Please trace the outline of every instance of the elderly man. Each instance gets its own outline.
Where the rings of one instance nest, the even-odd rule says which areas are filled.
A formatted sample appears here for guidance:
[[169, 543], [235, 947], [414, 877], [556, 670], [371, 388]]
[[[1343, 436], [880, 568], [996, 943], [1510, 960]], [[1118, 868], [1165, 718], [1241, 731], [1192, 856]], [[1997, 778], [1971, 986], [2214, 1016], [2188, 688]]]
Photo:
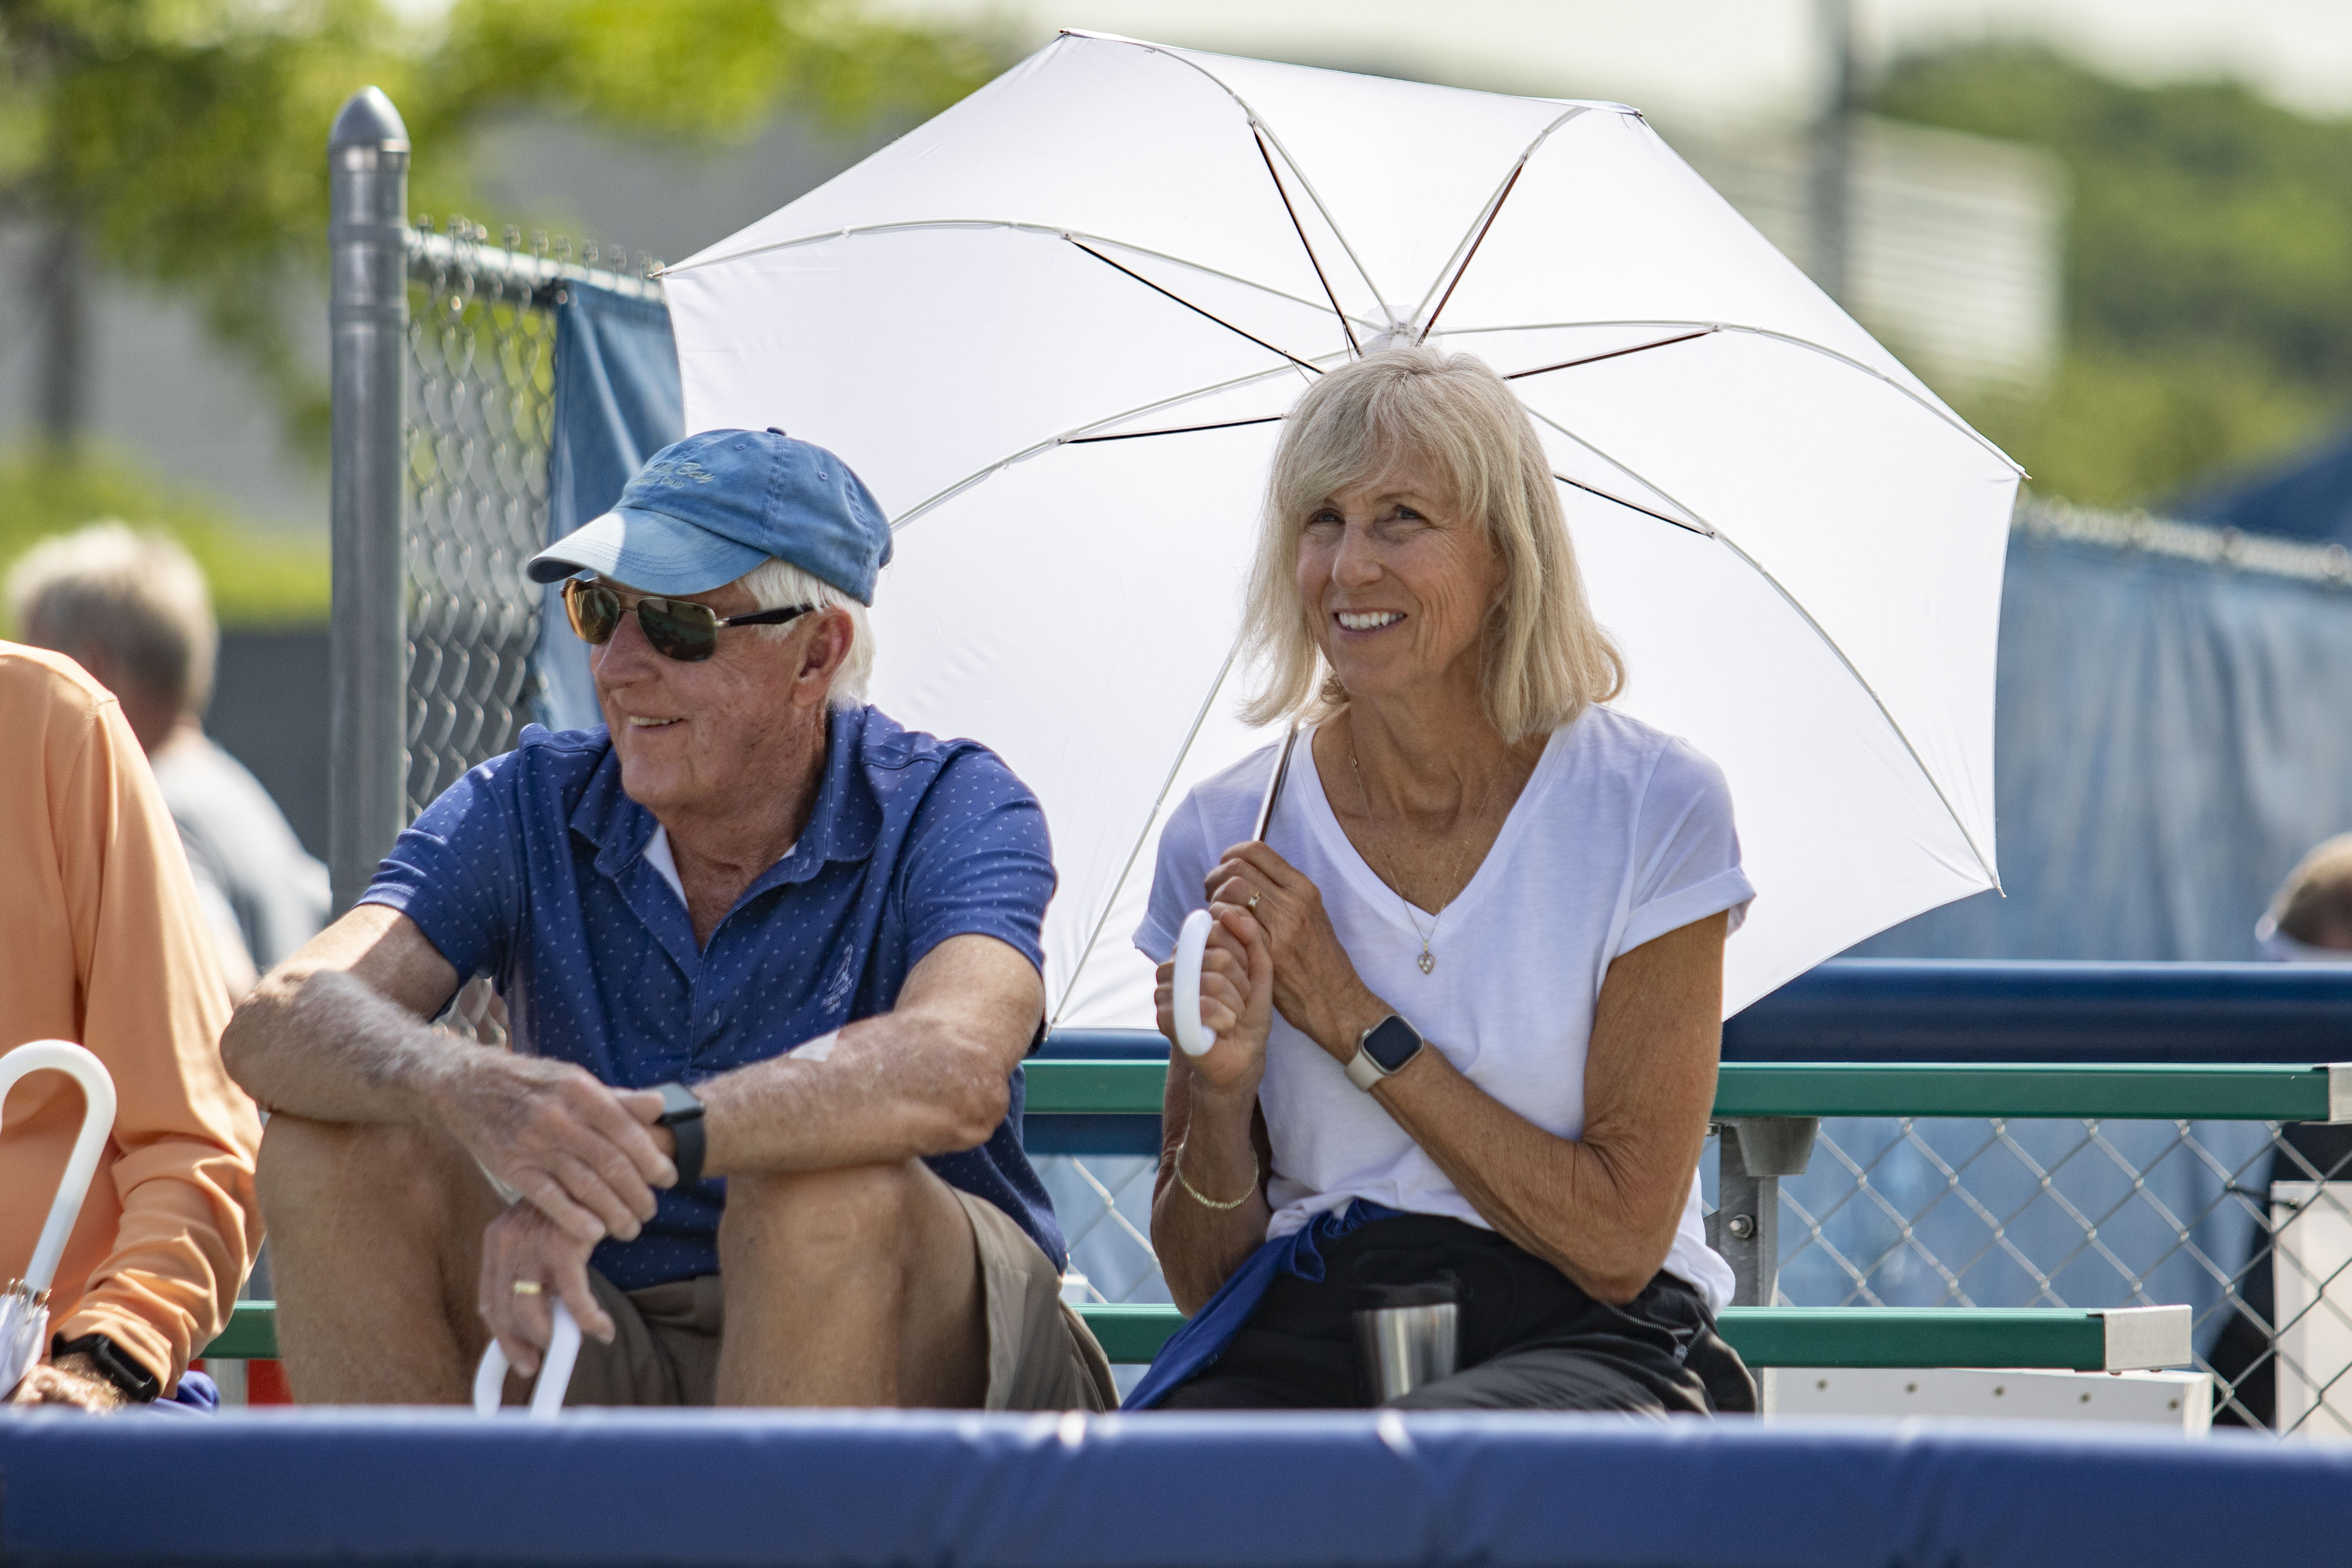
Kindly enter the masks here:
[[[520, 749], [467, 774], [403, 834], [359, 906], [262, 982], [225, 1039], [233, 1072], [273, 1112], [261, 1155], [260, 1189], [273, 1229], [281, 1350], [303, 1401], [456, 1402], [493, 1331], [520, 1369], [535, 1369], [560, 1296], [589, 1336], [569, 1391], [572, 1403], [1101, 1408], [1114, 1398], [1102, 1352], [1058, 1296], [1064, 1242], [1019, 1143], [1020, 1067], [1042, 1020], [1039, 931], [1055, 878], [1034, 796], [984, 747], [907, 731], [862, 700], [873, 643], [864, 617], [890, 536], [873, 498], [835, 455], [777, 432], [714, 431], [659, 452], [604, 515], [534, 559], [533, 578], [565, 583], [571, 624], [588, 642], [605, 729], [525, 735]], [[466, 1044], [427, 1024], [472, 975], [490, 976], [509, 1007], [517, 1051]]]

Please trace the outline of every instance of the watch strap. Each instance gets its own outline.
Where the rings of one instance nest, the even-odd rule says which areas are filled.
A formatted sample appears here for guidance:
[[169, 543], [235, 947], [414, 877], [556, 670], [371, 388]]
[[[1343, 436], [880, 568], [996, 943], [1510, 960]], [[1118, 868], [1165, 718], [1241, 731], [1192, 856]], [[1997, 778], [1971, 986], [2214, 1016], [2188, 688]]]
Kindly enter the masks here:
[[133, 1403], [151, 1404], [162, 1394], [162, 1381], [103, 1333], [91, 1333], [68, 1341], [60, 1336], [52, 1340], [51, 1361], [76, 1354], [87, 1356], [100, 1373]]
[[1389, 1075], [1365, 1050], [1360, 1041], [1357, 1052], [1343, 1067], [1348, 1079], [1358, 1089], [1369, 1093], [1377, 1083]]
[[671, 1129], [677, 1145], [672, 1159], [678, 1174], [674, 1190], [682, 1190], [700, 1181], [707, 1150], [704, 1102], [682, 1084], [674, 1081], [656, 1086], [656, 1091], [663, 1096], [665, 1108], [656, 1123]]

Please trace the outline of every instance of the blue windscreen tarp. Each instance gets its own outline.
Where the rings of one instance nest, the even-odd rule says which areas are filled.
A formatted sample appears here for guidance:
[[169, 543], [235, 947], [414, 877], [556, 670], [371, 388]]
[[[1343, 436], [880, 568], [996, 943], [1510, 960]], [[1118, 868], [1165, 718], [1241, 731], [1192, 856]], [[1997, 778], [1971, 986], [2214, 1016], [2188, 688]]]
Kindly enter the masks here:
[[[683, 435], [682, 390], [667, 306], [571, 280], [563, 286], [557, 310], [553, 432], [550, 458], [548, 541], [558, 540], [612, 508], [625, 485], [648, 458]], [[583, 728], [601, 722], [583, 645], [568, 630], [556, 586], [547, 591], [535, 659], [540, 677], [540, 718], [551, 729]]]
[[1855, 947], [1853, 955], [1879, 957], [2232, 961], [2259, 957], [2252, 929], [2278, 883], [2313, 843], [2352, 827], [2352, 591], [2190, 561], [2020, 534], [2012, 535], [2001, 614], [1996, 715], [1997, 855], [2008, 897], [1988, 892], [1925, 914]]
[[2316, 445], [2279, 462], [2251, 472], [2238, 472], [2184, 494], [2168, 511], [2187, 520], [2322, 543], [2336, 542], [2352, 546], [2352, 427], [2335, 432]]

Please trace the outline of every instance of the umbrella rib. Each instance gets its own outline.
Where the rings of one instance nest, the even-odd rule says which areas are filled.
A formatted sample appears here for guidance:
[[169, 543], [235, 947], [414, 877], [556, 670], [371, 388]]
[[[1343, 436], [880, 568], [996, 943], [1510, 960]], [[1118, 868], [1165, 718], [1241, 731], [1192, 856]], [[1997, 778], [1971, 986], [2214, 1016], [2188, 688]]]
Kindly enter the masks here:
[[1007, 219], [935, 219], [899, 221], [848, 227], [764, 244], [688, 266], [675, 265], [663, 269], [665, 277], [768, 254], [859, 237], [954, 229], [1001, 230], [1050, 239], [1080, 239], [1117, 247], [1232, 283], [1312, 310], [1313, 300], [1191, 259], [1109, 237], [1035, 223]]
[[1306, 235], [1301, 222], [1276, 168], [1265, 135], [1253, 121], [1251, 131], [1263, 160], [1310, 263], [1343, 330], [1352, 355], [1360, 355], [1361, 351], [1346, 313], [1340, 307], [1328, 279]]
[[1118, 38], [1114, 41], [1162, 56], [1197, 72], [1227, 94], [1241, 110], [1254, 131], [1265, 136], [1290, 166], [1310, 201], [1316, 206], [1384, 315], [1392, 320], [1394, 314], [1370, 274], [1346, 238], [1332, 212], [1320, 196], [1313, 182], [1282, 142], [1278, 133], [1271, 130], [1248, 100], [1225, 81], [1194, 59], [1139, 40]]
[[1641, 474], [1544, 414], [1530, 409], [1537, 417], [1607, 460], [1705, 525], [1709, 534], [1769, 584], [1837, 659], [1885, 720], [1989, 879], [1995, 891], [2003, 891], [1997, 868], [1990, 861], [1952, 804], [1940, 781], [1927, 766], [1914, 742], [1867, 678], [1864, 675], [1836, 640], [1776, 576], [1708, 520]]
[[[1022, 460], [1066, 445], [1079, 444], [1090, 438], [1065, 433], [1039, 441], [976, 469], [890, 520], [889, 526], [896, 531], [992, 474]], [[1195, 397], [1233, 389], [1290, 373], [1286, 365], [1195, 388], [1097, 418], [1076, 428], [1088, 430], [1160, 409], [1174, 406]], [[1202, 426], [1202, 430], [1226, 427], [1220, 426]], [[1139, 432], [1145, 434], [1173, 432]]]
[[1636, 512], [1704, 537], [1714, 537], [1707, 529], [1640, 505], [1615, 494], [1554, 471], [1552, 477], [1559, 482]]
[[1073, 237], [1068, 243], [1113, 268], [1216, 324], [1318, 375], [1324, 374], [1322, 369], [1231, 323], [1122, 265]]
[[1783, 342], [1821, 354], [1881, 382], [1979, 444], [2021, 478], [2028, 477], [2023, 469], [1995, 445], [1958, 416], [1888, 374], [1838, 350], [1803, 337], [1773, 329], [1730, 321], [1612, 320], [1552, 322], [1473, 328], [1449, 335], [1459, 337], [1486, 333], [1552, 331], [1580, 328], [1647, 325], [1664, 327], [1685, 326], [1706, 329], [1693, 337], [1716, 332], [1744, 334]]
[[1527, 158], [1523, 156], [1487, 212], [1459, 267], [1454, 269], [1451, 279], [1416, 339], [1416, 343], [1423, 342], [1463, 278], [1496, 219], [1524, 171]]
[[1686, 342], [1709, 335], [1718, 329], [1712, 325], [1703, 329], [1664, 339], [1585, 356], [1532, 369], [1509, 373], [1501, 377], [1506, 381], [1525, 378], [1596, 363]]
[[1118, 878], [1109, 885], [1101, 913], [1080, 949], [1068, 983], [1055, 1009], [1055, 1023], [1068, 1005], [1071, 994], [1108, 919], [1120, 889], [1125, 886], [1150, 837], [1151, 828], [1232, 668], [1240, 647], [1238, 642], [1230, 647], [1216, 676], [1197, 709], [1181, 744], [1172, 758]]
[[[1554, 419], [1538, 409], [1528, 408], [1529, 416], [1548, 426], [1654, 494], [1664, 503], [1680, 507], [1682, 503]], [[1633, 510], [1712, 538], [1711, 526], [1693, 513], [1687, 518], [1678, 518], [1624, 500], [1617, 494], [1571, 479], [1555, 472], [1554, 478]]]
[[[1465, 247], [1473, 254], [1497, 214], [1503, 198], [1507, 195], [1534, 153], [1561, 127], [1589, 111], [1590, 105], [1576, 105], [1546, 126], [1522, 153], [1497, 194], [1482, 211], [1481, 217], [1461, 241], [1438, 276], [1450, 279], [1445, 290], [1448, 299], [1469, 263], [1470, 257], [1465, 253]], [[1420, 303], [1424, 306], [1438, 289], [1434, 279]], [[1433, 322], [1444, 301], [1441, 301], [1429, 319]], [[1428, 331], [1424, 328], [1420, 341], [1425, 340]]]
[[1279, 422], [1286, 416], [1269, 416], [1187, 426], [1066, 437], [1062, 444], [1072, 445], [1118, 441], [1168, 435], [1204, 432]]

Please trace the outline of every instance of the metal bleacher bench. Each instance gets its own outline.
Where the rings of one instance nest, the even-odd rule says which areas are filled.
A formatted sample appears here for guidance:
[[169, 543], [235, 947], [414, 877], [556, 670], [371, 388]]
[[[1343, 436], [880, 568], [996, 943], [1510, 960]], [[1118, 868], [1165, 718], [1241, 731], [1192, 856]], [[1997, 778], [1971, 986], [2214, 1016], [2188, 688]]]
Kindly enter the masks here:
[[[1720, 1326], [1750, 1366], [2004, 1368], [2113, 1371], [2187, 1365], [2191, 1358], [2189, 1308], [2159, 1306], [2108, 1310], [2022, 1309], [1791, 1308], [1753, 1304], [1772, 1300], [1780, 1176], [1802, 1173], [1820, 1117], [1879, 1116], [2242, 1120], [2307, 1122], [2352, 1121], [2352, 1066], [2133, 1064], [1726, 1061], [1713, 1116], [1724, 1136], [1714, 1239], [1733, 1263], [1740, 1290]], [[1157, 1155], [1166, 1047], [1157, 1036], [1100, 1031], [1056, 1037], [1027, 1068], [1026, 1144], [1034, 1154]], [[1172, 1306], [1100, 1304], [1079, 1309], [1115, 1363], [1148, 1362], [1182, 1320]], [[267, 1357], [277, 1352], [273, 1303], [238, 1302], [230, 1327], [203, 1352], [220, 1359]]]

